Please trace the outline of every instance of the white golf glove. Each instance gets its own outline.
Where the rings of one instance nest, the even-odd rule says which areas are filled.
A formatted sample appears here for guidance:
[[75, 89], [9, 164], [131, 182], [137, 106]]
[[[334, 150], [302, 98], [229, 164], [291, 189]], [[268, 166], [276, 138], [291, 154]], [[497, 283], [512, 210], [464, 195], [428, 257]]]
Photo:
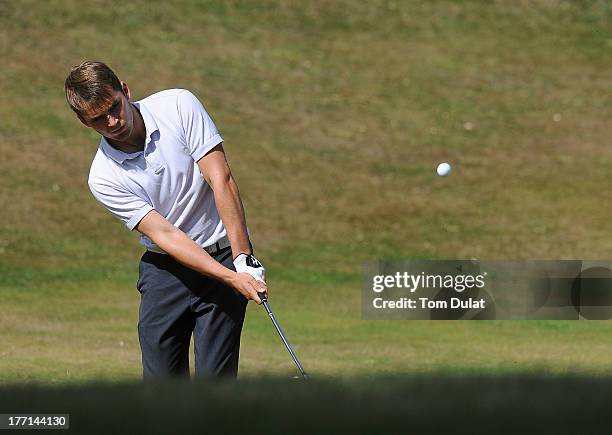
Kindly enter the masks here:
[[234, 265], [237, 272], [247, 273], [257, 280], [261, 281], [265, 283], [264, 277], [265, 273], [265, 269], [259, 261], [251, 254], [240, 253], [233, 261]]

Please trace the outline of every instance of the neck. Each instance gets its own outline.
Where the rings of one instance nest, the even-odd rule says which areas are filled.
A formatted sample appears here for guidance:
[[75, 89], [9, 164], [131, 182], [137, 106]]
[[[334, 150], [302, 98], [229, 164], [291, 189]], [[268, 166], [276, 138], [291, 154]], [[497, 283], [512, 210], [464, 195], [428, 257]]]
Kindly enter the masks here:
[[132, 153], [144, 150], [146, 135], [146, 130], [142, 116], [139, 111], [134, 105], [130, 103], [130, 107], [132, 111], [133, 121], [133, 129], [132, 131], [125, 141], [119, 141], [107, 138], [107, 141], [114, 147], [126, 153]]

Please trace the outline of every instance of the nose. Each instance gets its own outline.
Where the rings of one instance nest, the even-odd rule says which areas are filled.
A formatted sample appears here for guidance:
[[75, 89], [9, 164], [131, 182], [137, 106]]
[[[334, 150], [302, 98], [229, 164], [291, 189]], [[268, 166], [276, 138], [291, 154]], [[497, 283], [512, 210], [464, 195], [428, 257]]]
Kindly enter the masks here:
[[109, 128], [113, 128], [117, 125], [119, 121], [118, 118], [115, 117], [111, 115], [107, 115], [107, 124]]

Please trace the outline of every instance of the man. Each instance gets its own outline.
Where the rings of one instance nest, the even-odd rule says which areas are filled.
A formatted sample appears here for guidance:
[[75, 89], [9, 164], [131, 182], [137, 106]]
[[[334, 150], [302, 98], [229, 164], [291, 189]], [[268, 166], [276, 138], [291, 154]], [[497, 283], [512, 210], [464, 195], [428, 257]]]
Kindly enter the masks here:
[[142, 356], [144, 377], [189, 376], [189, 346], [192, 333], [194, 338], [196, 376], [207, 378], [236, 377], [241, 333], [247, 302], [251, 300], [261, 303], [258, 292], [267, 292], [263, 267], [253, 256], [240, 195], [225, 157], [222, 140], [213, 122], [198, 99], [187, 90], [175, 89], [158, 92], [140, 101], [132, 102], [130, 90], [105, 63], [86, 61], [71, 70], [65, 82], [66, 99], [81, 122], [103, 135], [89, 173], [89, 185], [94, 197], [130, 229], [139, 231], [141, 243], [148, 249], [141, 258], [137, 288], [141, 294], [138, 330]]

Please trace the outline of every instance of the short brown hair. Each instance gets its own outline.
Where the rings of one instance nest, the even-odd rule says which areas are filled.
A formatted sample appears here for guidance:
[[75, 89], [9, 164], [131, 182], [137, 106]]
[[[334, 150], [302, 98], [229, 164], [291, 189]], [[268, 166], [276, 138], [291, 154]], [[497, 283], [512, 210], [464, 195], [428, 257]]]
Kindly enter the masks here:
[[72, 68], [65, 81], [65, 92], [68, 103], [72, 109], [78, 114], [88, 114], [112, 100], [112, 90], [122, 91], [121, 82], [115, 74], [107, 65], [102, 62], [96, 61], [86, 61]]

